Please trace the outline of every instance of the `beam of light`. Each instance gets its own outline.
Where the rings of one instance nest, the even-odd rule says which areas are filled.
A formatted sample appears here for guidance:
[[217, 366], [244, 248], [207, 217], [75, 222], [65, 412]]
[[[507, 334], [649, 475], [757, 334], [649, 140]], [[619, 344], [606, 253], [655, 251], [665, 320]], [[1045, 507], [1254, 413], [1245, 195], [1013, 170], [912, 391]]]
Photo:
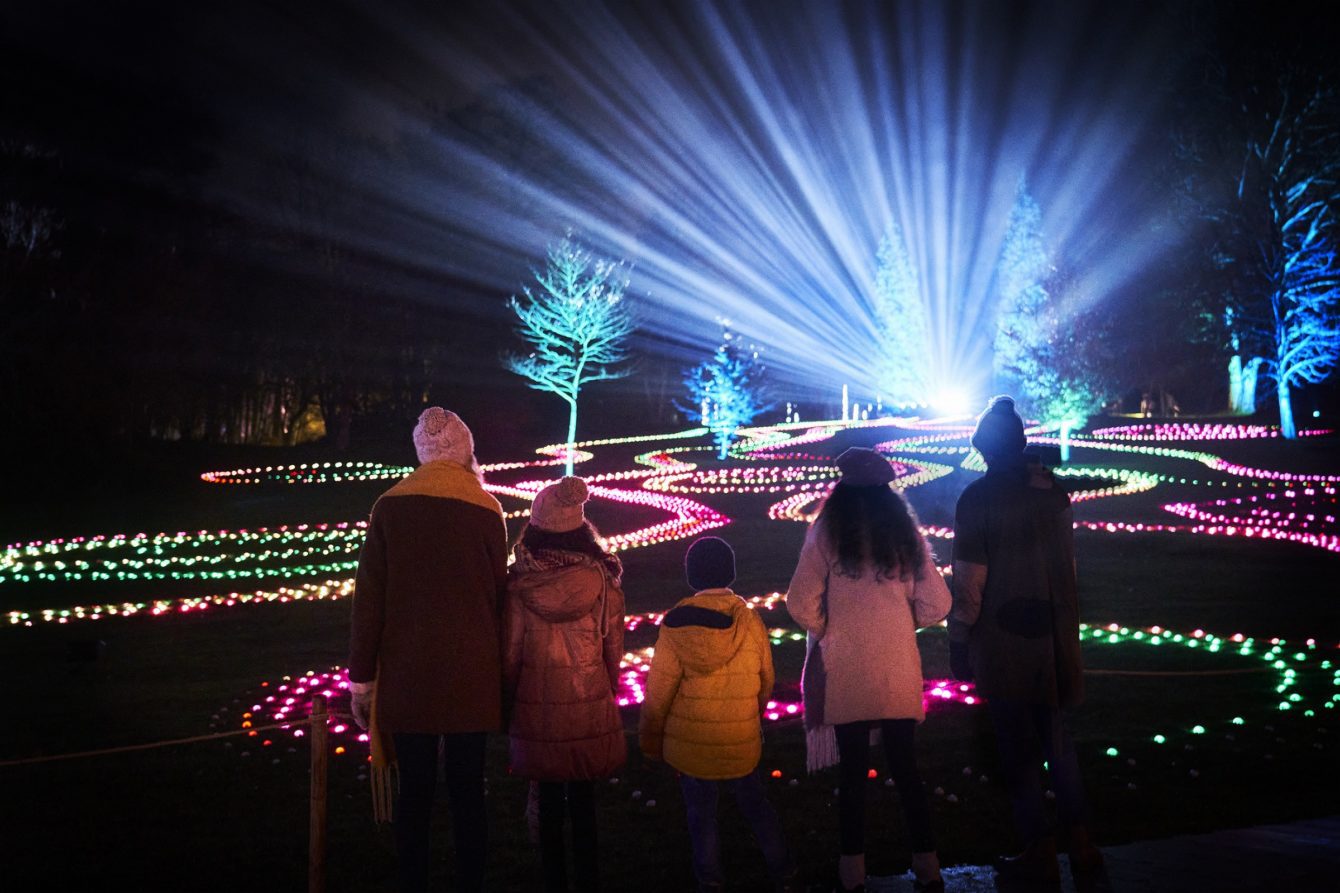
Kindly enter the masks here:
[[[931, 379], [984, 393], [996, 315], [995, 266], [1017, 184], [1024, 177], [1043, 210], [1050, 248], [1070, 274], [1063, 298], [1076, 311], [1117, 297], [1178, 243], [1175, 232], [1152, 235], [1163, 201], [1146, 187], [1161, 65], [1168, 56], [1158, 18], [1122, 4], [785, 3], [758, 6], [698, 2], [669, 4], [485, 4], [437, 22], [369, 12], [366, 42], [381, 61], [352, 73], [335, 47], [317, 40], [299, 64], [286, 44], [248, 37], [253, 57], [284, 56], [282, 83], [325, 115], [302, 123], [301, 151], [314, 194], [348, 196], [349, 206], [313, 215], [316, 229], [358, 258], [398, 273], [397, 287], [441, 301], [448, 282], [473, 282], [477, 314], [495, 317], [552, 240], [571, 228], [600, 254], [630, 261], [631, 294], [644, 297], [643, 345], [688, 359], [709, 353], [719, 315], [726, 312], [744, 335], [766, 346], [769, 369], [781, 380], [875, 393], [871, 359], [880, 349], [870, 301], [878, 239], [896, 222], [915, 263], [930, 326]], [[291, 153], [298, 127], [278, 105], [237, 140], [236, 153], [262, 165]], [[217, 182], [216, 198], [268, 223], [283, 219], [270, 193], [235, 177]]]

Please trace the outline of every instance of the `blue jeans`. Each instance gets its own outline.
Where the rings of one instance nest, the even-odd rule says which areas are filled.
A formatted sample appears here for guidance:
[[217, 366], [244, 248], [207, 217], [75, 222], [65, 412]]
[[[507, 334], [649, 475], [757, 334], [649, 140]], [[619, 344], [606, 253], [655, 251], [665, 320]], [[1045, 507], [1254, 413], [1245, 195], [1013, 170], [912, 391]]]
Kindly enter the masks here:
[[685, 801], [693, 854], [694, 875], [699, 885], [709, 887], [722, 885], [724, 881], [721, 865], [717, 811], [719, 788], [725, 788], [731, 792], [741, 813], [749, 825], [762, 851], [771, 878], [776, 882], [788, 878], [794, 871], [781, 830], [777, 815], [767, 798], [763, 784], [756, 771], [740, 778], [718, 781], [701, 779], [685, 774], [679, 776]]
[[393, 735], [399, 774], [399, 792], [394, 809], [394, 827], [400, 872], [400, 887], [406, 893], [418, 893], [427, 889], [430, 864], [430, 823], [437, 779], [439, 740], [442, 744], [455, 848], [457, 889], [474, 892], [484, 890], [487, 832], [484, 784], [485, 748], [486, 736], [483, 732], [445, 735], [397, 733]]
[[1039, 783], [1038, 770], [1043, 760], [1047, 761], [1057, 805], [1058, 820], [1062, 830], [1087, 823], [1087, 812], [1076, 752], [1059, 708], [1051, 706], [994, 697], [986, 703], [994, 727], [1004, 780], [1011, 803], [1013, 822], [1023, 844], [1027, 845], [1054, 832], [1047, 820], [1043, 793]]

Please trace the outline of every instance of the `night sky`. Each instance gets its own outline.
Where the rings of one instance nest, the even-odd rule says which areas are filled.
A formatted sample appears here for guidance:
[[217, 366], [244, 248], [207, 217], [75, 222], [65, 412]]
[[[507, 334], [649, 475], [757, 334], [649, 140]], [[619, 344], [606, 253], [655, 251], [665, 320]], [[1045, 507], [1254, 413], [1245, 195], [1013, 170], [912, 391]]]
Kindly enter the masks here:
[[[174, 434], [219, 438], [218, 408], [285, 381], [359, 417], [404, 417], [415, 393], [467, 405], [517, 389], [498, 362], [513, 340], [504, 299], [522, 286], [550, 243], [570, 230], [600, 254], [628, 262], [631, 296], [640, 303], [639, 375], [605, 388], [665, 425], [678, 370], [712, 349], [721, 315], [760, 345], [779, 386], [812, 398], [858, 378], [875, 338], [864, 297], [875, 240], [891, 219], [901, 223], [929, 276], [939, 375], [980, 368], [989, 342], [993, 264], [1014, 188], [1026, 179], [1077, 285], [1076, 310], [1108, 317], [1116, 339], [1139, 341], [1141, 300], [1188, 307], [1211, 242], [1202, 219], [1177, 198], [1190, 179], [1209, 196], [1231, 185], [1231, 154], [1186, 159], [1199, 134], [1223, 133], [1285, 71], [1332, 79], [1336, 30], [1322, 3], [740, 3], [14, 3], [0, 14], [5, 115], [0, 120], [0, 200], [48, 210], [56, 226], [42, 256], [6, 260], [7, 391], [25, 385], [11, 412], [21, 422], [56, 425], [74, 402], [122, 441]], [[1127, 345], [1139, 377], [1164, 381], [1208, 408], [1219, 395], [1193, 392], [1220, 345]], [[520, 398], [544, 424], [550, 409], [539, 394]]]

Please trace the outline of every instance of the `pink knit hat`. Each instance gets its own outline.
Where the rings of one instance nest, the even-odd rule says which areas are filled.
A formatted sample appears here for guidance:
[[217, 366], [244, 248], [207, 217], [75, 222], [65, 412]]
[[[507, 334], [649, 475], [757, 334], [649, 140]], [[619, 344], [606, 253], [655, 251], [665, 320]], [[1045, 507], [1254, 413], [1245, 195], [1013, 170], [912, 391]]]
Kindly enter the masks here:
[[530, 524], [542, 530], [558, 533], [578, 529], [584, 522], [583, 505], [589, 498], [588, 486], [583, 479], [573, 476], [567, 476], [543, 488], [534, 499], [530, 517]]
[[469, 429], [457, 415], [438, 406], [432, 406], [423, 411], [413, 432], [413, 440], [420, 464], [443, 459], [471, 468], [475, 467], [473, 438]]

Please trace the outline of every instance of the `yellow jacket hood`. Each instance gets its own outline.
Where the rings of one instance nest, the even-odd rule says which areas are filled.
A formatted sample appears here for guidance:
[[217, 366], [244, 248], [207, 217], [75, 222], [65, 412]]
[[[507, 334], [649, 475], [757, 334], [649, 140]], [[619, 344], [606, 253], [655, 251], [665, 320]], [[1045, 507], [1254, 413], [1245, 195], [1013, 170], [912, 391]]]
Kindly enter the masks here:
[[750, 610], [744, 601], [728, 588], [703, 591], [681, 601], [663, 619], [661, 636], [674, 647], [681, 661], [687, 668], [700, 673], [707, 673], [726, 665], [739, 651], [749, 637], [745, 624], [741, 623], [742, 613], [747, 614]]

